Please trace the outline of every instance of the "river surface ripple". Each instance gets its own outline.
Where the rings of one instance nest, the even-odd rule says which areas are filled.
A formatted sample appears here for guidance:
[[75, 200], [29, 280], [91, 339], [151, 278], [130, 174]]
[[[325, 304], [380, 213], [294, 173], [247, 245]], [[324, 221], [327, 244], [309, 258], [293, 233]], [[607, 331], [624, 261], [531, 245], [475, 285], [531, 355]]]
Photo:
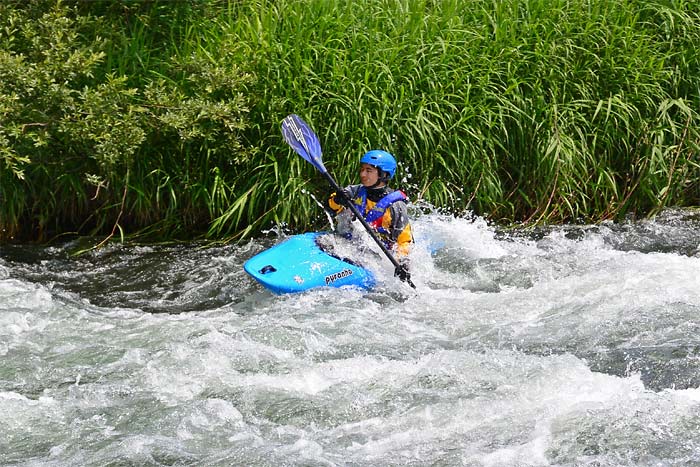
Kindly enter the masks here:
[[205, 248], [197, 245], [159, 246], [113, 246], [72, 258], [73, 243], [58, 247], [4, 246], [0, 251], [0, 464], [23, 466], [143, 465], [348, 466], [698, 466], [700, 457], [700, 219], [689, 211], [666, 211], [655, 220], [593, 226], [562, 226], [532, 231], [503, 231], [476, 220], [425, 213], [414, 221], [419, 243], [412, 266], [417, 293], [392, 278], [387, 261], [378, 261], [379, 288], [369, 293], [353, 290], [321, 290], [279, 297], [264, 291], [241, 270], [245, 260], [277, 241], [266, 237], [241, 245]]

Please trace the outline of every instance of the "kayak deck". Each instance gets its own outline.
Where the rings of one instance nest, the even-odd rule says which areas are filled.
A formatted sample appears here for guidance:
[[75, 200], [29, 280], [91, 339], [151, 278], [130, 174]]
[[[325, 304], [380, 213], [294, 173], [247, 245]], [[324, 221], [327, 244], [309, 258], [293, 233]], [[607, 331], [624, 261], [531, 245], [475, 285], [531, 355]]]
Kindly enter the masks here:
[[319, 243], [319, 237], [326, 234], [318, 232], [312, 232], [293, 236], [278, 244], [250, 258], [244, 265], [245, 271], [259, 283], [273, 292], [278, 294], [302, 292], [316, 287], [336, 287], [353, 286], [365, 289], [371, 289], [375, 284], [375, 279], [372, 273], [368, 270], [346, 258], [340, 258], [325, 250]]

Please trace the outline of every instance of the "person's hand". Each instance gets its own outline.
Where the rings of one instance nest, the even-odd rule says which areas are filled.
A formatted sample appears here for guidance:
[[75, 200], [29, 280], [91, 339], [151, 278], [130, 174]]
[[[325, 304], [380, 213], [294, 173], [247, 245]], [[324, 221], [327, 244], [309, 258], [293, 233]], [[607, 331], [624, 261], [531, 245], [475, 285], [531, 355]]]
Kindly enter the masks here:
[[395, 276], [401, 278], [399, 279], [405, 282], [410, 282], [410, 277], [411, 277], [410, 273], [406, 264], [400, 264], [399, 266], [395, 268]]
[[339, 190], [341, 191], [336, 192], [333, 197], [333, 201], [337, 204], [344, 207], [348, 207], [350, 206], [352, 202], [350, 198], [348, 193], [344, 190]]

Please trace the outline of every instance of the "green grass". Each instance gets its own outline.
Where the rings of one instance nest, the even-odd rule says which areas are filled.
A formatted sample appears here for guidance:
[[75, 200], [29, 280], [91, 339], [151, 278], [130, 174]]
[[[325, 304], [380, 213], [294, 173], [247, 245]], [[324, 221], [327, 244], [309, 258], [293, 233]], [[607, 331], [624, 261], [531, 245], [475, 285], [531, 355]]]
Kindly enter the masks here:
[[[413, 194], [455, 209], [472, 209], [503, 221], [541, 221], [600, 220], [632, 212], [653, 212], [670, 203], [697, 203], [697, 116], [698, 60], [693, 44], [699, 33], [698, 13], [688, 4], [674, 8], [665, 2], [569, 1], [441, 2], [284, 2], [276, 2], [277, 8], [252, 8], [231, 23], [232, 32], [250, 46], [245, 55], [255, 57], [256, 71], [270, 98], [258, 104], [277, 119], [299, 108], [314, 123], [341, 179], [351, 181], [357, 156], [371, 147], [385, 147], [396, 154], [416, 180]], [[686, 186], [669, 196], [664, 189]], [[265, 125], [262, 137], [273, 131]]]
[[634, 214], [652, 215], [665, 207], [699, 204], [700, 83], [700, 10], [690, 2], [663, 0], [508, 0], [504, 1], [336, 0], [181, 1], [177, 2], [85, 2], [52, 6], [46, 2], [9, 2], [0, 7], [0, 135], [0, 238], [45, 238], [65, 232], [107, 235], [116, 228], [146, 237], [241, 239], [278, 223], [298, 231], [316, 226], [324, 219], [309, 192], [323, 198], [327, 188], [311, 166], [290, 151], [280, 136], [279, 123], [286, 114], [298, 113], [310, 123], [321, 139], [326, 165], [342, 185], [356, 180], [357, 158], [366, 150], [382, 147], [394, 153], [401, 163], [397, 181], [411, 197], [457, 212], [472, 211], [502, 223], [593, 222]]

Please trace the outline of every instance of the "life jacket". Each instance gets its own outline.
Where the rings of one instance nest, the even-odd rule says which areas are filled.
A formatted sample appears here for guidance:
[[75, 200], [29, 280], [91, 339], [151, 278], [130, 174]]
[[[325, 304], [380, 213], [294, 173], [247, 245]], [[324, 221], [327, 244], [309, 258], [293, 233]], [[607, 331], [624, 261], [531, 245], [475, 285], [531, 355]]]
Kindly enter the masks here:
[[[388, 208], [394, 203], [398, 201], [405, 201], [408, 197], [400, 190], [396, 190], [389, 193], [379, 200], [364, 216], [365, 220], [378, 231], [381, 235], [388, 235], [389, 233], [382, 225], [382, 219]], [[357, 196], [354, 201], [360, 213], [364, 213], [367, 205], [367, 189], [362, 185], [357, 192]]]

